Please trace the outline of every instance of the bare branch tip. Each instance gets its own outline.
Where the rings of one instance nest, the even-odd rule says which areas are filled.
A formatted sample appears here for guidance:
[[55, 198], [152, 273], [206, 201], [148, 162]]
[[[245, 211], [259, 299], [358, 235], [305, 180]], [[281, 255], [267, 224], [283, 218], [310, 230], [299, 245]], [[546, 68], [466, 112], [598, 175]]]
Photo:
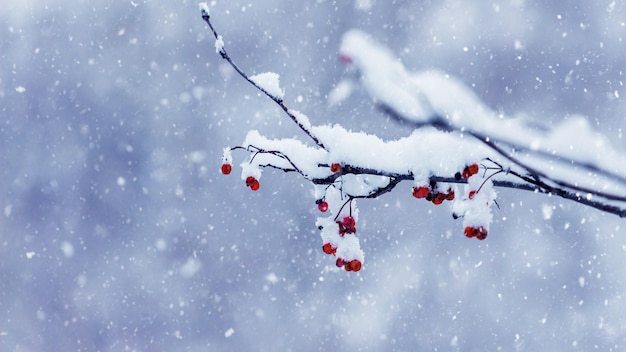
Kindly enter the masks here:
[[201, 17], [202, 15], [203, 20], [208, 21], [210, 17], [210, 10], [209, 6], [206, 2], [203, 2], [199, 3], [199, 8], [201, 12]]

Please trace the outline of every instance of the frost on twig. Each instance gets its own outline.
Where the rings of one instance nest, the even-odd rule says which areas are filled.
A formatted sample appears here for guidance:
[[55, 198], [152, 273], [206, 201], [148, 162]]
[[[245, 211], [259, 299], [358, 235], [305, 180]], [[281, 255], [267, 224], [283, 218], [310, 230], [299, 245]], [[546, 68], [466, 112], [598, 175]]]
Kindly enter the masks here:
[[[270, 139], [255, 130], [250, 130], [242, 144], [224, 149], [221, 172], [228, 175], [232, 169], [232, 151], [245, 151], [249, 157], [241, 163], [241, 178], [252, 191], [260, 190], [261, 169], [269, 168], [299, 175], [313, 184], [316, 206], [322, 214], [315, 223], [321, 234], [323, 252], [334, 257], [336, 265], [348, 271], [360, 271], [364, 258], [359, 239], [357, 199], [376, 198], [393, 190], [401, 181], [413, 182], [412, 195], [436, 205], [447, 203], [454, 218], [462, 222], [462, 235], [483, 240], [487, 237], [497, 194], [494, 187], [504, 187], [558, 196], [626, 218], [626, 171], [626, 163], [619, 152], [611, 148], [579, 118], [573, 118], [546, 132], [539, 132], [527, 126], [521, 120], [500, 118], [459, 81], [437, 70], [411, 73], [386, 49], [377, 44], [361, 31], [350, 31], [345, 35], [340, 50], [340, 59], [359, 74], [359, 81], [343, 81], [329, 96], [331, 105], [346, 100], [354, 87], [361, 84], [384, 112], [412, 127], [408, 136], [394, 140], [383, 140], [374, 135], [347, 130], [339, 125], [313, 125], [303, 113], [291, 109], [284, 104], [285, 91], [280, 87], [278, 74], [270, 72], [249, 76], [234, 63], [210, 20], [207, 10], [201, 5], [202, 16], [214, 34], [219, 54], [245, 79], [257, 89], [278, 104], [308, 138], [305, 142], [298, 138]], [[585, 141], [589, 147], [579, 148], [568, 138], [575, 133], [578, 141]], [[618, 156], [618, 162], [607, 162], [613, 156]]]

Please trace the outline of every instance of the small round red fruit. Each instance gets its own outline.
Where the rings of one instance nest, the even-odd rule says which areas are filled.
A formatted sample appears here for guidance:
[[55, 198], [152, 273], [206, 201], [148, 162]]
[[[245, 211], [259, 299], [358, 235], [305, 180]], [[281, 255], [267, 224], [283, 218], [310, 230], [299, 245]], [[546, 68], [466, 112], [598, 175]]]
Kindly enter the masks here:
[[467, 179], [468, 178], [478, 173], [479, 169], [479, 168], [478, 164], [472, 164], [465, 167], [462, 173], [462, 177]]
[[474, 190], [473, 190], [469, 192], [468, 197], [469, 199], [473, 199], [475, 195], [478, 192]]
[[478, 164], [472, 164], [468, 166], [468, 169], [470, 176], [478, 173], [479, 172], [479, 168]]
[[341, 223], [340, 227], [343, 227], [344, 231], [349, 234], [352, 233], [356, 233], [356, 223], [355, 219], [351, 216], [346, 216], [348, 217], [344, 217]]
[[482, 226], [481, 226], [477, 229], [476, 230], [476, 235], [475, 235], [478, 240], [485, 240], [488, 234], [488, 231]]
[[469, 226], [464, 229], [464, 233], [466, 237], [470, 238], [475, 237], [479, 240], [483, 240], [487, 238], [488, 232], [486, 228], [482, 226], [477, 227], [479, 228]]
[[256, 178], [252, 176], [248, 176], [246, 179], [246, 186], [251, 188], [253, 191], [257, 191], [260, 187], [260, 183], [259, 182]]
[[221, 167], [221, 173], [224, 175], [229, 175], [231, 173], [232, 169], [232, 165], [231, 165], [227, 163], [223, 163]]
[[359, 260], [355, 259], [351, 261], [350, 260], [349, 264], [351, 271], [357, 272], [361, 270], [362, 264]]
[[323, 252], [330, 255], [335, 253], [336, 249], [332, 247], [331, 243], [325, 243], [323, 246]]
[[429, 192], [429, 188], [425, 186], [420, 186], [418, 187], [413, 187], [413, 191], [412, 193], [414, 197], [419, 199], [424, 198], [427, 196]]
[[345, 263], [343, 259], [341, 258], [337, 258], [336, 262], [336, 266], [340, 268], [340, 267], [344, 266]]
[[342, 172], [341, 171], [341, 165], [338, 163], [332, 163], [330, 168], [331, 172], [336, 173]]
[[445, 199], [446, 199], [446, 195], [442, 193], [436, 193], [432, 200], [432, 203], [436, 205], [438, 205], [442, 204]]
[[323, 201], [318, 204], [318, 210], [322, 212], [324, 212], [328, 211], [328, 203], [324, 201]]

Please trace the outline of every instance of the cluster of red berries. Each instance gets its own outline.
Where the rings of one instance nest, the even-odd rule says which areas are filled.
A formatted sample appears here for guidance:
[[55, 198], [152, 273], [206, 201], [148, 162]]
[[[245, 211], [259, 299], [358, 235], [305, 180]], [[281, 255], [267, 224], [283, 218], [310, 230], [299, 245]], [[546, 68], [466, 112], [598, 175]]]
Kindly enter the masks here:
[[338, 225], [339, 229], [339, 233], [342, 237], [346, 234], [352, 234], [356, 233], [356, 224], [355, 219], [351, 216], [347, 216], [342, 219], [342, 221], [338, 221], [336, 222]]
[[358, 259], [354, 259], [350, 261], [345, 261], [341, 258], [336, 259], [336, 266], [340, 268], [343, 267], [347, 272], [352, 271], [357, 272], [361, 270], [362, 264]]
[[[256, 191], [260, 188], [260, 184], [258, 180], [254, 177], [252, 176], [248, 176], [245, 181], [247, 187], [249, 187], [252, 191]], [[225, 163], [221, 165], [221, 173], [225, 175], [229, 175], [232, 171], [232, 165], [228, 163]]]
[[453, 201], [455, 197], [454, 189], [450, 188], [444, 193], [439, 191], [435, 189], [435, 185], [431, 185], [431, 187], [425, 186], [413, 187], [412, 193], [414, 197], [420, 199], [424, 198], [429, 201], [436, 205], [442, 204], [444, 200]]
[[256, 191], [260, 188], [260, 184], [258, 180], [254, 177], [252, 176], [248, 176], [246, 179], [246, 186], [250, 188], [252, 191]]
[[[339, 233], [342, 237], [346, 234], [352, 234], [356, 233], [356, 224], [355, 219], [351, 216], [345, 216], [342, 220], [337, 222], [339, 229]], [[356, 259], [351, 260], [347, 261], [342, 258], [337, 258], [336, 262], [336, 266], [340, 268], [343, 267], [346, 271], [350, 271], [357, 272], [361, 270], [362, 264], [360, 260]], [[322, 248], [324, 253], [335, 256], [338, 248], [329, 243], [325, 243]]]
[[465, 166], [465, 167], [462, 172], [456, 172], [455, 177], [458, 181], [462, 178], [467, 179], [476, 174], [479, 172], [479, 165], [475, 163], [470, 165]]
[[488, 231], [482, 226], [476, 227], [468, 226], [464, 228], [464, 233], [466, 237], [471, 238], [475, 237], [479, 240], [485, 240], [488, 234]]

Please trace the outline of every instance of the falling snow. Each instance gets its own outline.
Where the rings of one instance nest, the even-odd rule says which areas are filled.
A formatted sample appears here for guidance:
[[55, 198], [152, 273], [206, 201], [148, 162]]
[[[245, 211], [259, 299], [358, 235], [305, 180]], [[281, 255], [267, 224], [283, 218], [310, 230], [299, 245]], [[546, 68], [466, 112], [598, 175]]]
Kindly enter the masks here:
[[[29, 1], [6, 1], [0, 9], [0, 276], [1, 300], [0, 351], [191, 351], [358, 350], [619, 351], [624, 349], [626, 270], [625, 220], [557, 197], [497, 188], [475, 199], [489, 204], [489, 239], [482, 241], [467, 240], [451, 215], [468, 204], [450, 202], [437, 206], [414, 199], [409, 182], [376, 199], [360, 200], [352, 211], [358, 233], [339, 237], [336, 223], [351, 212], [341, 208], [341, 194], [271, 168], [259, 168], [268, 157], [259, 153], [251, 164], [242, 150], [224, 152], [224, 146], [249, 143], [288, 150], [298, 160], [325, 164], [345, 160], [403, 172], [423, 170], [452, 173], [486, 151], [458, 132], [445, 133], [428, 127], [415, 130], [392, 119], [381, 110], [383, 103], [395, 107], [413, 122], [429, 122], [436, 114], [448, 116], [453, 123], [510, 139], [528, 149], [516, 154], [526, 159], [526, 152], [559, 153], [625, 175], [624, 140], [624, 10], [620, 2], [583, 2], [572, 8], [557, 2], [508, 2], [314, 1], [305, 6], [277, 1], [209, 1], [201, 3], [138, 1], [59, 1], [48, 7]], [[226, 39], [231, 56], [266, 91], [292, 108], [296, 118], [322, 138], [328, 152], [306, 139], [281, 109], [245, 82], [213, 51], [225, 48], [199, 16], [203, 9]], [[363, 259], [363, 269], [355, 274], [339, 270], [321, 248], [325, 240], [338, 245], [338, 256]], [[575, 183], [626, 195], [600, 175], [579, 169]], [[367, 192], [383, 181], [353, 177], [341, 185], [355, 192]], [[238, 172], [255, 174], [263, 183], [257, 192], [251, 192]], [[549, 162], [535, 164], [552, 175], [564, 178], [563, 168]], [[321, 213], [314, 201], [327, 195], [328, 213]], [[221, 162], [234, 163], [231, 177], [220, 174]], [[321, 167], [305, 167], [308, 176], [322, 176]]]

